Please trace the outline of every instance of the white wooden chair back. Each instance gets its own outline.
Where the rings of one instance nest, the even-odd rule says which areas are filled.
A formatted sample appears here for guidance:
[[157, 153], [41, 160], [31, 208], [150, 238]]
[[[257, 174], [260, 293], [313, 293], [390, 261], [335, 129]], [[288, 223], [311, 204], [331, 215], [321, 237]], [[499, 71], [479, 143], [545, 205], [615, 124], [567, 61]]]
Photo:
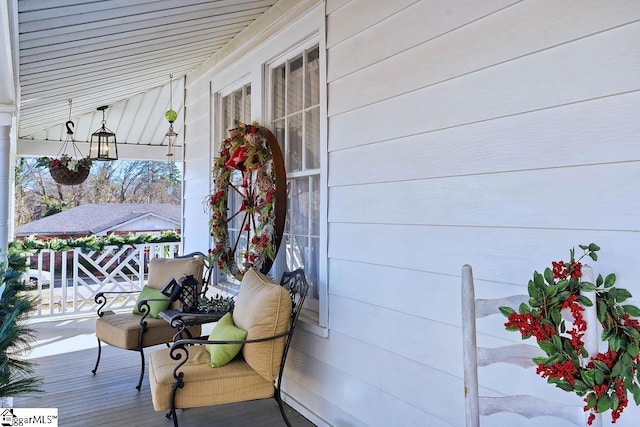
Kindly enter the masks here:
[[[586, 426], [588, 414], [583, 409], [583, 405], [569, 405], [526, 394], [495, 397], [483, 396], [479, 395], [478, 368], [497, 363], [507, 363], [525, 368], [534, 366], [533, 357], [545, 355], [537, 345], [517, 344], [494, 348], [477, 347], [476, 338], [476, 319], [494, 315], [504, 324], [505, 319], [499, 310], [500, 305], [516, 308], [523, 302], [528, 301], [529, 295], [517, 295], [495, 299], [475, 299], [472, 269], [470, 265], [463, 265], [462, 270], [462, 314], [464, 382], [466, 427], [480, 427], [480, 417], [503, 412], [515, 413], [528, 418], [543, 416], [559, 417], [577, 426]], [[590, 354], [596, 354], [599, 341], [597, 327], [589, 327], [584, 337], [585, 345]], [[595, 304], [583, 314], [588, 325], [599, 325], [596, 319]], [[593, 273], [590, 267], [585, 265], [582, 269], [583, 280], [593, 282]], [[601, 417], [599, 413], [591, 427], [601, 427]], [[593, 293], [587, 296], [593, 300], [595, 297]]]

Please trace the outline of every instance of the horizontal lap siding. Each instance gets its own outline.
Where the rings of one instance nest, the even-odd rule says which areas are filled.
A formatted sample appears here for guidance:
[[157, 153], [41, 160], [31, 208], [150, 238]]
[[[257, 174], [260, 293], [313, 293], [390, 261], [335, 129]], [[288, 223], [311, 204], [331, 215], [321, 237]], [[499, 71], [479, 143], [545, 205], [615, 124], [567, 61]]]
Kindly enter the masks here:
[[530, 170], [497, 174], [471, 175], [385, 183], [365, 184], [353, 187], [344, 186], [331, 188], [330, 197], [333, 203], [329, 213], [329, 220], [333, 222], [445, 225], [484, 227], [504, 227], [638, 231], [638, 219], [636, 215], [640, 210], [640, 194], [636, 194], [639, 184], [637, 180], [640, 175], [640, 162], [632, 162], [542, 170]]
[[[327, 3], [329, 130], [329, 242], [330, 336], [328, 342], [304, 334], [295, 347], [315, 352], [315, 372], [306, 377], [309, 389], [321, 388], [325, 406], [336, 410], [325, 418], [337, 425], [464, 425], [460, 315], [460, 266], [472, 263], [481, 297], [524, 292], [533, 270], [542, 271], [552, 260], [567, 259], [570, 247], [594, 241], [602, 247], [599, 261], [593, 264], [596, 274], [616, 273], [619, 285], [632, 291], [636, 305], [640, 302], [638, 250], [640, 243], [638, 213], [640, 206], [640, 119], [640, 3], [633, 1], [422, 1], [380, 2], [380, 7], [369, 7], [371, 1], [331, 1]], [[507, 370], [507, 382], [498, 371], [481, 375], [481, 387], [490, 393], [517, 392], [527, 388], [563, 401], [574, 397], [548, 386], [531, 371], [521, 375]], [[505, 332], [499, 319], [479, 323], [481, 343], [520, 342], [517, 334]], [[617, 425], [631, 426], [640, 413], [636, 407], [629, 407]], [[500, 416], [486, 419], [487, 426], [512, 422]], [[523, 425], [552, 425], [549, 420], [519, 421]], [[340, 424], [340, 410], [350, 414], [349, 422]], [[305, 369], [293, 367], [291, 373], [301, 378]]]
[[418, 134], [336, 151], [330, 153], [330, 163], [332, 167], [329, 178], [331, 187], [377, 182], [398, 181], [525, 170], [557, 168], [571, 166], [632, 161], [640, 159], [640, 145], [635, 140], [640, 131], [640, 122], [637, 118], [637, 107], [640, 103], [640, 92], [635, 91], [621, 95], [561, 106], [509, 117]]
[[[637, 42], [640, 38], [640, 24], [634, 23], [583, 39], [546, 50], [437, 84], [389, 98], [331, 117], [329, 131], [330, 151], [421, 133], [510, 116], [613, 95], [637, 90], [640, 77], [640, 55], [632, 54], [640, 49]], [[332, 91], [346, 97], [358, 98], [358, 93]], [[428, 69], [428, 61], [424, 60], [424, 67]], [[367, 92], [375, 91], [376, 84]], [[332, 90], [330, 82], [329, 92], [331, 98]], [[397, 69], [412, 65], [407, 64]], [[372, 83], [376, 80], [366, 79]]]
[[208, 214], [203, 207], [203, 201], [210, 192], [211, 182], [210, 174], [212, 154], [211, 146], [210, 111], [209, 107], [210, 99], [209, 83], [204, 79], [192, 80], [188, 79], [186, 107], [190, 119], [184, 129], [185, 137], [185, 152], [183, 189], [184, 193], [183, 206], [185, 214], [183, 240], [184, 253], [198, 251], [206, 253], [210, 245], [210, 236], [208, 224]]

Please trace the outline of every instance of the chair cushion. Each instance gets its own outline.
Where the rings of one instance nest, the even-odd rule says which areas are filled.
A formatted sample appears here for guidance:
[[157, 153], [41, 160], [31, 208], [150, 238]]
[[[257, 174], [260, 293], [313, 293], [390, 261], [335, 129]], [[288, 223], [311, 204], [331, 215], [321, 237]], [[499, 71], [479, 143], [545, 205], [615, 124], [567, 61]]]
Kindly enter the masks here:
[[[147, 286], [157, 289], [163, 289], [173, 277], [177, 280], [186, 275], [193, 275], [198, 281], [198, 294], [202, 288], [202, 280], [204, 268], [204, 259], [200, 257], [194, 257], [190, 258], [154, 258], [149, 261], [149, 270]], [[180, 304], [179, 301], [174, 301], [169, 308], [173, 309], [178, 309]]]
[[[251, 268], [244, 275], [236, 301], [233, 313], [233, 321], [236, 326], [247, 331], [247, 340], [273, 336], [287, 331], [290, 325], [292, 306], [291, 298], [287, 290], [256, 270]], [[284, 338], [258, 343], [248, 343], [243, 346], [241, 352], [243, 357], [247, 364], [266, 380], [272, 382], [277, 377], [286, 339]]]
[[[210, 340], [225, 341], [230, 340], [237, 341], [244, 340], [247, 335], [247, 331], [240, 329], [233, 324], [231, 313], [227, 313], [218, 321], [208, 338]], [[211, 356], [210, 366], [215, 368], [223, 366], [230, 362], [241, 350], [243, 344], [208, 344], [204, 346]]]
[[139, 315], [143, 314], [139, 310], [138, 305], [141, 300], [150, 300], [148, 303], [150, 312], [149, 316], [157, 319], [159, 312], [168, 309], [170, 302], [169, 297], [163, 294], [160, 290], [147, 286], [143, 286], [142, 290], [139, 295], [133, 309], [133, 313]]
[[[138, 349], [138, 343], [141, 317], [130, 312], [104, 315], [96, 320], [96, 335], [100, 341], [119, 348], [133, 350]], [[143, 336], [143, 347], [147, 347], [159, 344], [171, 342], [177, 330], [169, 325], [169, 323], [162, 319], [147, 318], [147, 330]], [[193, 336], [200, 336], [202, 326], [198, 325], [187, 328]]]
[[[189, 357], [187, 363], [180, 369], [184, 374], [184, 387], [178, 390], [176, 394], [176, 408], [188, 408], [215, 405], [257, 399], [269, 398], [274, 396], [274, 384], [256, 373], [241, 357], [237, 357], [224, 366], [214, 369], [210, 368], [210, 356], [204, 346], [189, 346]], [[156, 411], [163, 411], [169, 409], [171, 405], [171, 393], [175, 380], [173, 376], [173, 371], [177, 363], [169, 355], [169, 349], [160, 349], [151, 353], [149, 359], [149, 379], [153, 405]]]

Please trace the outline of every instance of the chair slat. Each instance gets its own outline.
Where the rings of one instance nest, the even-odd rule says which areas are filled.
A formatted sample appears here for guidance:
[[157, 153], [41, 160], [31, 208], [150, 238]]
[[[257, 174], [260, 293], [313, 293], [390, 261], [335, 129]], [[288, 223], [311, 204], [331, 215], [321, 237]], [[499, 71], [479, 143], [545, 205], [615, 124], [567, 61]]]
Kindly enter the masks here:
[[526, 369], [534, 365], [532, 358], [546, 355], [539, 347], [525, 344], [514, 344], [514, 345], [492, 348], [477, 347], [477, 364], [482, 367], [497, 363], [506, 363], [516, 365]]
[[567, 405], [545, 399], [527, 395], [513, 395], [515, 396], [497, 397], [480, 397], [480, 414], [485, 416], [503, 412], [515, 413], [528, 418], [533, 418], [541, 416], [551, 416], [564, 419], [573, 424], [579, 426], [586, 426], [586, 418], [581, 406], [573, 405]]
[[493, 299], [476, 299], [476, 318], [483, 318], [491, 315], [500, 313], [498, 307], [505, 306], [511, 307], [517, 310], [521, 303], [529, 301], [528, 295], [515, 295], [506, 297]]

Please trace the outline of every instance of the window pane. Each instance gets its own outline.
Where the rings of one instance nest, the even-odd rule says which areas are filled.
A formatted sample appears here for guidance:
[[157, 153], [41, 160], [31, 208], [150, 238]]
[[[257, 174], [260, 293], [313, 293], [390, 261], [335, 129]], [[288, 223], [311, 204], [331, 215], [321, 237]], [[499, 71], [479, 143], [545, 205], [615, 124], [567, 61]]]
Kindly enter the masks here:
[[[287, 152], [285, 133], [285, 122], [284, 119], [273, 122], [273, 129], [272, 131], [277, 140], [284, 157]], [[288, 167], [288, 164], [285, 165]]]
[[223, 98], [222, 103], [222, 123], [225, 128], [225, 130], [229, 128], [229, 124], [231, 123], [232, 119], [232, 114], [231, 110], [232, 106], [232, 101], [231, 96], [227, 96]]
[[291, 179], [287, 179], [287, 213], [285, 219], [284, 232], [283, 230], [284, 235], [287, 235], [291, 233], [291, 212], [290, 214], [291, 208], [291, 198], [290, 200], [291, 188], [293, 184]]
[[243, 94], [242, 89], [235, 91], [233, 95], [234, 97], [234, 120], [235, 118], [233, 125], [235, 125], [237, 120], [241, 120], [243, 117], [242, 113], [243, 101]]
[[250, 123], [251, 119], [251, 87], [252, 86], [248, 85], [245, 88], [245, 95], [243, 109], [243, 114], [242, 119], [244, 123]]
[[309, 177], [310, 183], [310, 234], [313, 236], [319, 236], [320, 232], [319, 229], [320, 207], [320, 190], [319, 192], [320, 179], [319, 175], [313, 175]]
[[281, 65], [283, 66], [278, 67], [273, 70], [273, 119], [279, 119], [285, 116], [285, 100], [286, 70], [285, 65]]
[[[230, 221], [228, 225], [230, 244], [232, 248], [241, 235], [241, 220], [240, 216], [236, 216]], [[228, 194], [228, 200], [227, 205], [228, 209], [227, 213], [228, 217], [239, 210], [242, 200], [241, 196], [236, 192], [230, 191]], [[236, 170], [232, 174], [230, 181], [233, 184], [238, 186], [241, 181], [241, 172]]]
[[306, 72], [305, 81], [305, 108], [319, 104], [319, 47], [307, 52], [307, 63], [305, 68]]
[[319, 299], [319, 272], [318, 268], [319, 252], [320, 243], [318, 238], [310, 238], [307, 259], [313, 260], [305, 265], [305, 275], [308, 281], [310, 287], [308, 295], [311, 299]]
[[303, 105], [302, 101], [303, 99], [303, 57], [301, 56], [290, 62], [290, 68], [287, 92], [287, 115], [301, 110]]
[[293, 234], [300, 235], [308, 235], [309, 225], [309, 206], [310, 204], [309, 181], [308, 177], [299, 177], [291, 180], [289, 198], [290, 203], [288, 204], [289, 208], [290, 227]]
[[320, 114], [319, 106], [310, 110], [305, 113], [305, 142], [306, 150], [305, 154], [306, 158], [305, 163], [305, 169], [320, 169], [320, 128], [319, 124]]
[[303, 141], [302, 138], [302, 114], [296, 114], [289, 119], [288, 128], [288, 139], [286, 161], [287, 161], [286, 166], [287, 172], [294, 172], [302, 170]]
[[291, 272], [292, 271], [298, 268], [305, 268], [305, 258], [304, 260], [307, 238], [302, 237], [298, 236], [288, 235], [286, 238], [286, 244], [287, 264], [290, 268]]

